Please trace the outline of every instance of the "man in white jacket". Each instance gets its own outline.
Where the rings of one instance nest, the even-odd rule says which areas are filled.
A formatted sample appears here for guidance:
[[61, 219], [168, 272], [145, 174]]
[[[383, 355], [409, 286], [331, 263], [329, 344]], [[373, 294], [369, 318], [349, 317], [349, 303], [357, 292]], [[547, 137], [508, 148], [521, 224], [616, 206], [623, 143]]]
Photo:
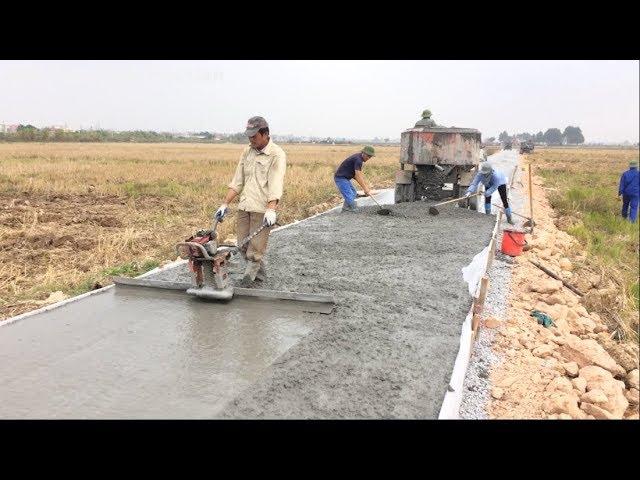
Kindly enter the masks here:
[[270, 139], [269, 125], [263, 117], [256, 116], [248, 120], [245, 135], [249, 138], [250, 144], [242, 153], [228, 191], [222, 204], [214, 215], [219, 221], [223, 219], [228, 209], [228, 205], [236, 196], [240, 196], [237, 221], [237, 238], [239, 243], [263, 225], [267, 226], [246, 245], [240, 251], [248, 263], [242, 282], [245, 286], [250, 284], [255, 280], [264, 280], [267, 276], [263, 258], [266, 251], [270, 230], [276, 222], [276, 210], [283, 192], [283, 186], [286, 169], [286, 153]]

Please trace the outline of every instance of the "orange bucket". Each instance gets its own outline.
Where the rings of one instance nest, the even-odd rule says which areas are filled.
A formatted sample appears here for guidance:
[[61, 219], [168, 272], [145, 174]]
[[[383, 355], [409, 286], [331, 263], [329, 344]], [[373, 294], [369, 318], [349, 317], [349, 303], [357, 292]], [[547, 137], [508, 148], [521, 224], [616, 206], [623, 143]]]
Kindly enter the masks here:
[[504, 229], [503, 233], [501, 249], [502, 253], [511, 256], [518, 256], [522, 254], [523, 248], [527, 243], [524, 237], [525, 232], [521, 231], [508, 229]]

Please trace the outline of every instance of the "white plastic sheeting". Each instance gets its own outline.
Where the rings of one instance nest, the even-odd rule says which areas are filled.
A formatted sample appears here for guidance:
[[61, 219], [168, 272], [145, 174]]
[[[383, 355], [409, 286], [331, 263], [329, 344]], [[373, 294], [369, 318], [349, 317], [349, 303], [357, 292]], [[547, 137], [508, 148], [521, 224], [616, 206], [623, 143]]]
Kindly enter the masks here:
[[[379, 193], [372, 195], [378, 203], [382, 205], [393, 205], [395, 202], [395, 189], [385, 189], [377, 191]], [[356, 206], [371, 206], [375, 205], [372, 199], [368, 197], [356, 198]]]
[[459, 419], [459, 412], [462, 401], [463, 386], [471, 354], [471, 346], [473, 307], [472, 305], [462, 326], [460, 341], [460, 348], [456, 357], [448, 389], [443, 400], [439, 414], [438, 419]]
[[468, 284], [469, 293], [473, 298], [481, 278], [484, 274], [484, 270], [487, 262], [489, 251], [489, 245], [482, 250], [482, 251], [475, 255], [470, 264], [462, 268], [463, 278]]

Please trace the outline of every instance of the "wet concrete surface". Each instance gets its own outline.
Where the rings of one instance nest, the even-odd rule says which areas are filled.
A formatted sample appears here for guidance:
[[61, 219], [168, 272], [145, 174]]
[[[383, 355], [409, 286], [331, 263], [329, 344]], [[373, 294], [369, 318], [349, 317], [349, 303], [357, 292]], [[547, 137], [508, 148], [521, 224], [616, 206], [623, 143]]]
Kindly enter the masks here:
[[[445, 206], [436, 218], [428, 214], [429, 203], [391, 205], [392, 216], [376, 215], [377, 206], [365, 207], [357, 213], [335, 211], [273, 233], [267, 255], [269, 279], [256, 287], [279, 290], [333, 294], [338, 302], [332, 315], [302, 313], [298, 305], [237, 298], [226, 304], [211, 304], [179, 292], [131, 287], [119, 287], [1, 327], [0, 341], [0, 418], [437, 418], [459, 346], [460, 329], [471, 303], [461, 271], [488, 242], [496, 217]], [[185, 264], [150, 275], [153, 279], [190, 281]]]
[[92, 419], [161, 418], [214, 418], [225, 405], [264, 373], [265, 368], [310, 331], [315, 314], [304, 314], [298, 302], [273, 302], [256, 299], [235, 299], [230, 303], [212, 303], [178, 292], [132, 287], [119, 287], [2, 327], [0, 331], [0, 418], [11, 419], [88, 418]]
[[[318, 315], [311, 320], [312, 332], [294, 345], [265, 370], [264, 374], [231, 400], [219, 414], [224, 418], [437, 418], [458, 351], [461, 326], [472, 303], [461, 270], [489, 241], [496, 217], [445, 205], [437, 217], [428, 214], [429, 202], [392, 205], [393, 216], [376, 215], [377, 207], [365, 207], [358, 213], [334, 211], [272, 234], [267, 255], [269, 277], [259, 288], [334, 294], [338, 303], [331, 317]], [[190, 277], [184, 265], [155, 275], [156, 279], [185, 281]]]

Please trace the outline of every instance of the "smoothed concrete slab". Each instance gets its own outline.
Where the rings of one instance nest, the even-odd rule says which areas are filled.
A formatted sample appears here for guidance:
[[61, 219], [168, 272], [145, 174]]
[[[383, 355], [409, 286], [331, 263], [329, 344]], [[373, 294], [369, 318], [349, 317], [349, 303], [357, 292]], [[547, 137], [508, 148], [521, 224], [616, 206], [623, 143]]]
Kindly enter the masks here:
[[276, 309], [273, 302], [255, 299], [234, 299], [232, 303], [210, 303], [179, 292], [131, 287], [120, 287], [5, 326], [0, 330], [0, 418], [213, 418], [230, 399], [260, 376], [265, 368], [312, 329], [307, 316], [295, 302], [280, 302]]

